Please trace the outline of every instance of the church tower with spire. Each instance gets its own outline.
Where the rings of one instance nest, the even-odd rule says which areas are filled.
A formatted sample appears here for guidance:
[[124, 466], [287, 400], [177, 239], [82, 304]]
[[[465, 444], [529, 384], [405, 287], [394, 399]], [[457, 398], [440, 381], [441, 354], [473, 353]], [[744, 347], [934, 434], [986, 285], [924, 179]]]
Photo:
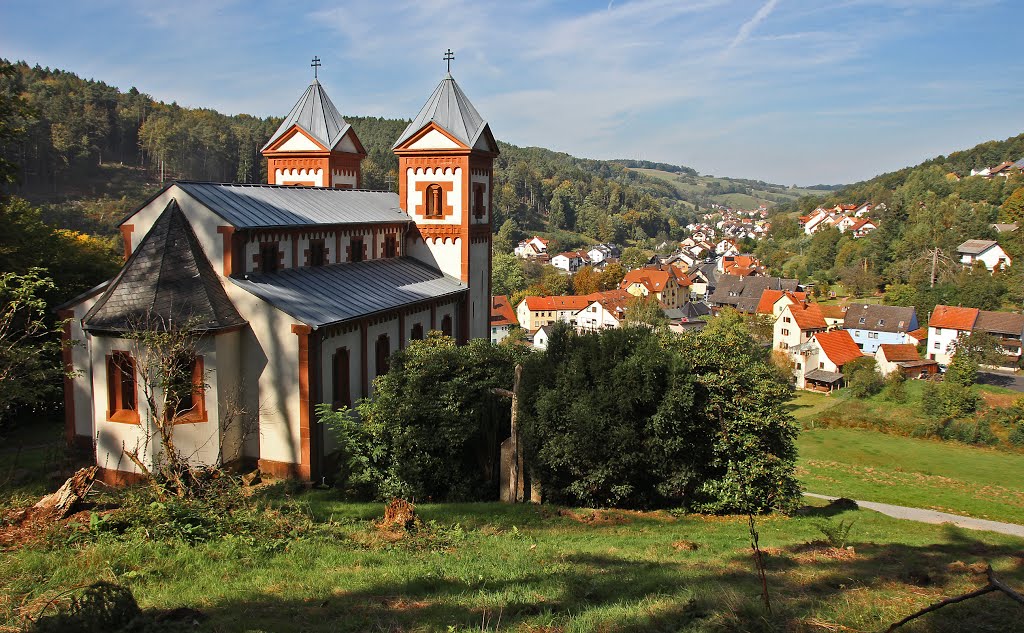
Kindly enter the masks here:
[[362, 184], [360, 164], [366, 153], [353, 128], [345, 121], [328, 96], [316, 77], [261, 151], [268, 160], [268, 184], [295, 185], [352, 189], [360, 189]]
[[483, 119], [449, 72], [433, 92], [417, 115], [392, 147], [399, 160], [398, 188], [400, 207], [415, 221], [415, 229], [407, 234], [406, 253], [431, 265], [469, 286], [469, 296], [460, 319], [459, 336], [461, 340], [489, 337], [491, 260], [491, 211], [493, 196], [493, 162], [499, 151], [487, 122]]

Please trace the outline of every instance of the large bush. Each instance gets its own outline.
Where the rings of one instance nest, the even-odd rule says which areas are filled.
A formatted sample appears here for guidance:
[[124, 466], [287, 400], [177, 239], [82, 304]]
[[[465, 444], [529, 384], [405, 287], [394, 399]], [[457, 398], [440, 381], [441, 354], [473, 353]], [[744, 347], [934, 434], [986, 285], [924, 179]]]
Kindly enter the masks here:
[[546, 497], [557, 502], [588, 505], [646, 507], [671, 505], [712, 512], [756, 512], [792, 506], [800, 492], [794, 474], [796, 428], [784, 405], [790, 395], [789, 383], [768, 360], [767, 351], [754, 343], [739, 315], [731, 314], [716, 319], [700, 333], [663, 338], [644, 326], [580, 335], [564, 327], [555, 328], [546, 353], [529, 358], [525, 366], [521, 407], [523, 444], [532, 474], [539, 478]]
[[414, 342], [391, 357], [389, 372], [374, 381], [374, 398], [361, 400], [353, 410], [333, 411], [329, 405], [320, 405], [319, 419], [334, 431], [339, 443], [339, 471], [337, 485], [355, 496], [383, 498], [394, 496], [422, 500], [484, 500], [498, 497], [497, 452], [501, 442], [509, 436], [510, 402], [491, 392], [496, 387], [511, 389], [516, 360], [528, 352], [514, 346], [495, 346], [482, 339], [460, 347], [450, 338], [432, 334], [426, 341]]

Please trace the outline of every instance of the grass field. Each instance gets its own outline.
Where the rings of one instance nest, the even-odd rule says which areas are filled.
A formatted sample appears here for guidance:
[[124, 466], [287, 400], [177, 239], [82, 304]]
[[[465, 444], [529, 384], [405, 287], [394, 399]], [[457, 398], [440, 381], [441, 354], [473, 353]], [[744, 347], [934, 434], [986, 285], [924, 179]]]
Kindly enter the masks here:
[[[772, 614], [765, 612], [749, 547], [746, 518], [492, 504], [419, 504], [420, 526], [409, 532], [377, 528], [383, 504], [345, 502], [329, 489], [300, 493], [276, 483], [221, 512], [154, 511], [148, 501], [134, 501], [137, 510], [158, 517], [121, 534], [106, 530], [88, 511], [0, 552], [0, 632], [21, 631], [25, 621], [66, 602], [76, 589], [101, 579], [129, 587], [143, 609], [197, 608], [206, 618], [199, 630], [220, 632], [267, 631], [875, 631], [930, 603], [984, 585], [980, 571], [988, 563], [1010, 585], [1024, 587], [1024, 543], [1014, 537], [895, 520], [866, 510], [837, 510], [816, 500], [795, 516], [759, 517], [760, 546], [765, 549]], [[947, 445], [847, 429], [817, 429], [801, 435], [801, 469], [816, 461], [862, 463], [864, 472], [819, 465], [803, 474], [805, 481], [855, 483], [860, 477], [890, 494], [895, 487], [888, 478], [913, 474], [910, 484], [936, 492], [970, 485], [984, 490], [1002, 476], [1024, 481], [1022, 462], [996, 452], [950, 452]], [[1019, 607], [1004, 597], [992, 594], [930, 615], [907, 631], [1007, 631], [1019, 618]], [[58, 428], [48, 435], [40, 430], [7, 440], [7, 445], [27, 445], [19, 466], [44, 473], [58, 465]], [[0, 486], [0, 510], [18, 499], [22, 504], [53, 485], [42, 476], [23, 484]], [[819, 526], [854, 521], [845, 550], [829, 547]], [[94, 511], [101, 521], [111, 518], [103, 504], [125, 499], [106, 491]], [[203, 532], [211, 521], [237, 528], [216, 534]], [[996, 459], [982, 468], [969, 461], [980, 456]], [[901, 460], [901, 468], [887, 468], [893, 459]]]

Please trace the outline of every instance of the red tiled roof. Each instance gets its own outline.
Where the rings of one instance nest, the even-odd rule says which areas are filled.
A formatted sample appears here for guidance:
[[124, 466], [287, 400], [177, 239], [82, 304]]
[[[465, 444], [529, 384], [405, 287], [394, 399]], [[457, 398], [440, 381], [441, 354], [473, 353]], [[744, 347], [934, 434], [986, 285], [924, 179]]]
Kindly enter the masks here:
[[944, 328], [966, 331], [970, 331], [973, 327], [980, 311], [975, 308], [966, 308], [941, 305], [937, 305], [932, 313], [928, 324], [929, 327]]
[[590, 304], [591, 300], [584, 296], [574, 296], [553, 296], [543, 297], [531, 296], [524, 299], [530, 311], [579, 310]]
[[837, 367], [841, 367], [850, 361], [863, 356], [862, 352], [847, 330], [834, 330], [830, 332], [820, 332], [814, 335], [822, 351]]
[[837, 319], [841, 320], [845, 318], [846, 310], [843, 306], [831, 304], [816, 304], [824, 318]]
[[922, 327], [909, 333], [908, 331], [908, 336], [913, 338], [918, 341], [922, 341], [926, 340], [928, 336], [928, 332], [927, 327]]
[[760, 314], [772, 314], [773, 307], [783, 296], [787, 296], [794, 304], [806, 305], [806, 293], [769, 289], [765, 289], [762, 293], [756, 312]]
[[885, 359], [890, 362], [907, 361], [914, 361], [921, 360], [920, 356], [915, 345], [909, 344], [881, 344], [879, 348]]
[[809, 304], [805, 307], [801, 304], [795, 304], [788, 307], [796, 323], [801, 330], [820, 329], [825, 329], [827, 325], [817, 304]]
[[624, 289], [635, 283], [643, 285], [650, 292], [660, 292], [664, 290], [670, 278], [674, 278], [679, 286], [689, 286], [690, 282], [686, 276], [680, 273], [672, 265], [663, 269], [655, 267], [651, 268], [639, 268], [628, 272], [620, 284], [620, 288]]
[[490, 323], [493, 326], [518, 325], [518, 321], [506, 295], [499, 295], [497, 296], [492, 296], [492, 301]]

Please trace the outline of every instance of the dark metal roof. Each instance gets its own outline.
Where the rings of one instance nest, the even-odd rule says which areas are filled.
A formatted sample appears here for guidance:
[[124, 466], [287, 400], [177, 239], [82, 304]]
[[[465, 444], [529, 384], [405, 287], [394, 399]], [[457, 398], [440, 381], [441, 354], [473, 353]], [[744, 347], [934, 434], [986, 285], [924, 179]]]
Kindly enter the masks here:
[[231, 184], [178, 181], [176, 185], [237, 228], [293, 227], [323, 224], [374, 223], [394, 223], [411, 222], [411, 218], [400, 209], [398, 195], [394, 193], [373, 191], [249, 184]]
[[314, 267], [306, 267], [265, 274], [250, 274], [242, 278], [230, 278], [235, 284], [307, 325], [318, 327], [339, 323], [423, 301], [436, 299], [465, 292], [469, 288], [458, 280], [409, 257], [400, 257]]
[[333, 149], [351, 127], [343, 118], [329, 98], [320, 83], [315, 79], [306, 90], [267, 143], [262, 149], [265, 150], [295, 125], [298, 125], [311, 136], [328, 149]]
[[877, 304], [852, 304], [848, 308], [844, 318], [844, 329], [851, 330], [861, 330], [896, 333], [907, 332], [917, 329], [916, 311], [914, 307], [893, 306]]
[[963, 242], [958, 248], [958, 253], [965, 254], [971, 254], [975, 255], [980, 254], [997, 245], [997, 241], [988, 240], [973, 239]]
[[163, 329], [171, 324], [188, 325], [192, 331], [213, 331], [239, 326], [246, 323], [232, 304], [190, 225], [173, 198], [134, 252], [100, 298], [83, 319], [83, 327], [89, 331], [118, 333], [141, 329]]
[[715, 305], [729, 305], [736, 306], [744, 299], [753, 300], [753, 305], [749, 306], [749, 301], [743, 303], [749, 313], [755, 311], [763, 291], [767, 289], [797, 291], [799, 287], [799, 280], [763, 276], [741, 277], [730, 275], [719, 275], [713, 294], [709, 298], [709, 302]]
[[821, 382], [833, 384], [842, 380], [843, 378], [842, 374], [819, 369], [815, 369], [805, 373], [805, 379], [817, 382]]
[[430, 123], [435, 123], [458, 139], [468, 147], [473, 147], [479, 136], [487, 128], [487, 124], [449, 73], [440, 83], [416, 116], [392, 147], [398, 147]]

